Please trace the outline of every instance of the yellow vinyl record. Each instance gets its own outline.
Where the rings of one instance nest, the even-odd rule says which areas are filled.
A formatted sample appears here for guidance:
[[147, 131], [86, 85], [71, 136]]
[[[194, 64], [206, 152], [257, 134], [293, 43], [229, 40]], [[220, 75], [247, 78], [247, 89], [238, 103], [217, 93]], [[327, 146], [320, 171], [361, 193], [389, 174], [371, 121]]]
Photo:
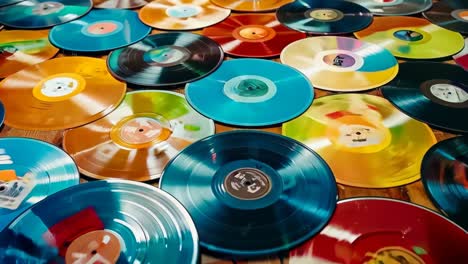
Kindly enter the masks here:
[[315, 100], [310, 108], [301, 116], [283, 124], [282, 131], [284, 135], [302, 142], [318, 153], [330, 166], [338, 183], [359, 187], [374, 188], [384, 188], [404, 185], [420, 179], [420, 168], [423, 156], [430, 147], [437, 142], [432, 130], [426, 125], [407, 116], [395, 108], [392, 104], [382, 97], [364, 94], [339, 94], [322, 97]]
[[125, 94], [126, 84], [113, 78], [107, 70], [106, 60], [87, 57], [63, 57], [46, 61], [26, 68], [4, 79], [0, 84], [0, 100], [4, 105], [6, 114], [5, 124], [15, 128], [31, 130], [55, 130], [66, 129], [83, 125], [105, 116], [118, 106]]
[[397, 16], [391, 16], [387, 17], [374, 17], [373, 21], [370, 26], [353, 34], [359, 39], [376, 44], [389, 50], [395, 57], [414, 59], [430, 59], [446, 57], [459, 52], [464, 46], [464, 40], [462, 35], [456, 32], [448, 30], [431, 23], [425, 19], [413, 17]]
[[222, 7], [230, 9], [235, 11], [252, 12], [256, 12], [271, 11], [275, 10], [284, 5], [288, 3], [293, 2], [293, 0], [235, 0], [211, 0], [214, 4]]
[[326, 36], [314, 37], [307, 38], [293, 42], [283, 49], [280, 58], [282, 63], [293, 67], [305, 74], [316, 88], [332, 91], [345, 92], [367, 90], [381, 86], [390, 81], [398, 74], [398, 61], [389, 51], [374, 44], [346, 37]]
[[167, 30], [190, 30], [203, 28], [217, 23], [228, 17], [231, 11], [227, 9], [214, 5], [208, 0], [157, 0], [151, 2], [143, 7], [139, 12], [139, 17], [143, 23], [155, 28]]
[[214, 122], [195, 111], [188, 103], [183, 95], [175, 92], [158, 90], [128, 92], [124, 100], [118, 108], [107, 116], [103, 118], [84, 126], [66, 131], [63, 140], [63, 147], [74, 159], [81, 173], [90, 177], [98, 179], [117, 178], [138, 181], [147, 181], [159, 178], [167, 162], [176, 155], [184, 148], [195, 141], [214, 134]]
[[55, 56], [58, 51], [58, 49], [51, 44], [48, 39], [49, 30], [5, 30], [0, 32], [0, 78], [4, 78], [18, 71], [27, 67], [47, 60]]

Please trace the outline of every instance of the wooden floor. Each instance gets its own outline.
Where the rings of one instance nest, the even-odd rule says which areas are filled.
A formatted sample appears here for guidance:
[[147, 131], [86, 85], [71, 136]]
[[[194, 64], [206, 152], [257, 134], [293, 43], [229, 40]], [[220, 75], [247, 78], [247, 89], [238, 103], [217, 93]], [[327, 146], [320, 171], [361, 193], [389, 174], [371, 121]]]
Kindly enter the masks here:
[[[338, 184], [339, 198], [342, 199], [353, 197], [371, 196], [386, 197], [407, 201], [427, 207], [431, 209], [437, 210], [431, 202], [426, 194], [423, 186], [420, 180], [402, 187], [378, 189], [358, 188]], [[30, 131], [15, 129], [7, 126], [3, 126], [0, 131], [0, 137], [27, 137], [34, 138], [46, 141], [55, 145], [60, 146], [62, 141], [62, 135], [63, 131], [51, 131], [47, 132], [41, 131]], [[221, 260], [204, 254], [202, 256], [202, 263], [222, 264], [227, 263], [252, 263], [259, 264], [288, 263], [287, 257], [283, 259], [275, 256], [259, 260], [241, 261]], [[238, 127], [227, 126], [216, 123], [216, 133], [239, 129], [246, 129]], [[434, 130], [434, 132], [438, 141], [455, 136], [455, 135], [444, 133], [440, 131]], [[261, 129], [262, 130], [281, 134], [281, 125]], [[316, 98], [332, 93], [315, 89]], [[371, 90], [366, 94], [380, 95], [379, 90]], [[175, 91], [182, 93], [184, 92], [182, 85]], [[62, 53], [56, 56], [59, 57], [64, 56]], [[161, 32], [154, 29], [153, 33]], [[131, 87], [129, 87], [128, 91], [132, 91]], [[196, 33], [200, 33], [200, 31], [193, 31]], [[452, 64], [453, 61], [446, 61]], [[273, 60], [280, 61], [277, 58]], [[86, 179], [81, 180], [86, 182]]]

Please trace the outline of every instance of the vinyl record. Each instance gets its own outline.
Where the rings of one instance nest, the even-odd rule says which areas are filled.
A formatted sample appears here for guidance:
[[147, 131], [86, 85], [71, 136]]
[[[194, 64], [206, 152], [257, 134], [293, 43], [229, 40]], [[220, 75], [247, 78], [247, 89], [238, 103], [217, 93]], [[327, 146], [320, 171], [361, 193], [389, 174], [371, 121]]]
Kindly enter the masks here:
[[465, 71], [468, 71], [468, 38], [465, 38], [465, 44], [464, 49], [457, 54], [453, 56], [454, 61], [459, 65], [465, 69]]
[[372, 24], [364, 30], [354, 33], [358, 39], [376, 44], [389, 50], [395, 57], [414, 59], [430, 59], [448, 57], [458, 52], [464, 47], [464, 40], [461, 34], [443, 28], [433, 24], [425, 19], [414, 17], [395, 16], [391, 17], [375, 17]]
[[193, 264], [197, 263], [199, 251], [197, 231], [192, 219], [180, 203], [171, 196], [157, 188], [146, 184], [120, 180], [87, 182], [67, 189], [50, 196], [32, 207], [16, 218], [0, 236], [0, 263], [65, 263], [157, 263], [162, 260], [168, 264], [189, 263]]
[[291, 3], [284, 5], [277, 10], [276, 15], [279, 21], [286, 26], [295, 30], [309, 33], [320, 34], [345, 34], [360, 30], [368, 26], [372, 21], [372, 15], [369, 10], [360, 5], [345, 1], [313, 0], [298, 0]]
[[92, 8], [92, 4], [91, 0], [58, 0], [54, 1], [42, 0], [28, 0], [0, 8], [0, 23], [15, 28], [21, 28], [30, 29], [51, 27], [60, 24], [74, 20], [86, 14]]
[[283, 124], [283, 134], [304, 143], [323, 157], [330, 166], [338, 183], [352, 186], [368, 188], [381, 188], [394, 187], [410, 183], [420, 179], [420, 167], [422, 159], [427, 150], [436, 142], [434, 134], [428, 126], [409, 117], [400, 112], [382, 97], [364, 94], [338, 94], [318, 98], [304, 114], [293, 120]]
[[355, 91], [362, 91], [378, 87], [388, 82], [394, 78], [398, 71], [398, 62], [395, 58], [389, 51], [374, 44], [357, 40], [353, 38], [329, 36], [312, 37], [294, 42], [284, 48], [281, 54], [281, 62], [297, 69], [307, 76], [316, 88], [332, 91], [344, 92]]
[[468, 2], [465, 0], [443, 0], [434, 3], [431, 9], [423, 13], [424, 17], [433, 23], [438, 25], [441, 27], [464, 34], [468, 34]]
[[202, 116], [189, 106], [182, 94], [166, 91], [149, 91], [141, 91], [129, 92], [120, 106], [106, 117], [84, 126], [69, 130], [64, 133], [63, 148], [73, 157], [79, 168], [81, 173], [93, 178], [119, 178], [140, 181], [146, 181], [159, 178], [167, 162], [187, 146], [196, 141], [210, 135], [214, 134], [214, 122]]
[[[60, 149], [48, 143], [34, 139], [26, 138], [6, 137], [8, 138], [0, 138], [0, 232], [17, 216], [37, 202], [56, 192], [79, 183], [79, 172], [72, 158]], [[0, 253], [0, 261], [3, 254]], [[1, 260], [0, 263], [8, 263]]]
[[196, 142], [185, 149], [170, 162], [163, 173], [160, 184], [162, 189], [172, 195], [182, 203], [192, 216], [200, 236], [200, 244], [208, 250], [225, 255], [244, 256], [253, 256], [276, 253], [296, 246], [320, 231], [325, 225], [333, 213], [337, 195], [336, 185], [329, 167], [317, 154], [300, 143], [277, 134], [255, 131], [238, 130], [214, 135]]
[[114, 79], [107, 70], [105, 60], [96, 58], [75, 56], [77, 57], [63, 57], [50, 60], [29, 67], [5, 78], [0, 84], [0, 99], [3, 103], [8, 114], [5, 119], [6, 125], [16, 128], [30, 130], [60, 130], [80, 126], [98, 119], [106, 115], [116, 108], [124, 97], [127, 85]]
[[433, 146], [426, 154], [423, 160], [421, 170], [422, 179], [427, 192], [436, 206], [451, 219], [468, 231], [468, 136], [447, 139], [440, 142]]
[[17, 3], [22, 1], [24, 0], [2, 0], [0, 3], [0, 7], [9, 5]]
[[438, 129], [454, 133], [468, 133], [468, 123], [461, 120], [462, 116], [468, 116], [468, 74], [461, 68], [455, 65], [436, 62], [407, 62], [400, 64], [400, 72], [392, 82], [381, 88], [383, 96], [403, 112], [412, 117], [428, 124]]
[[102, 52], [127, 46], [141, 40], [151, 32], [151, 28], [147, 26], [140, 21], [136, 12], [130, 10], [110, 9], [102, 9], [100, 10], [93, 10], [84, 16], [76, 20], [53, 27], [50, 32], [49, 38], [53, 45], [62, 49], [67, 50], [81, 52]]
[[336, 210], [328, 225], [315, 237], [290, 252], [289, 257], [289, 264], [316, 263], [329, 264], [333, 263], [364, 264], [400, 263], [411, 264], [459, 263], [463, 259], [468, 259], [468, 253], [466, 249], [468, 242], [468, 235], [463, 229], [444, 217], [424, 207], [404, 201], [382, 198], [363, 197], [349, 199], [338, 202]]
[[400, 16], [411, 15], [415, 14], [420, 13], [432, 7], [432, 0], [347, 0], [348, 2], [352, 2], [363, 6], [375, 15], [388, 16]]
[[260, 59], [237, 59], [225, 61], [215, 72], [200, 80], [187, 84], [185, 91], [188, 102], [200, 113], [214, 120], [227, 124], [241, 126], [264, 126], [276, 124], [289, 120], [303, 113], [310, 105], [314, 97], [313, 87], [306, 77], [298, 71], [288, 66], [271, 61]]
[[250, 12], [257, 12], [272, 11], [276, 9], [285, 4], [292, 2], [294, 0], [251, 0], [247, 1], [243, 0], [211, 0], [211, 2], [218, 6], [237, 11]]
[[0, 78], [4, 78], [28, 66], [42, 62], [51, 58], [56, 55], [58, 49], [51, 45], [48, 39], [48, 30], [6, 30], [4, 31], [0, 31]]
[[148, 36], [141, 41], [127, 47], [111, 52], [107, 60], [108, 67], [111, 73], [117, 78], [136, 85], [159, 87], [176, 85], [194, 81], [203, 77], [209, 74], [219, 66], [223, 60], [224, 56], [222, 49], [216, 42], [206, 37], [196, 34], [185, 32], [173, 33], [161, 33]]
[[223, 20], [229, 16], [231, 10], [214, 5], [208, 0], [185, 1], [175, 0], [157, 0], [151, 2], [139, 10], [139, 16], [141, 20], [144, 23], [152, 27], [167, 30], [191, 30], [203, 28], [217, 23]]
[[283, 48], [292, 42], [306, 37], [306, 34], [292, 30], [280, 24], [275, 15], [263, 14], [240, 14], [231, 16], [222, 22], [210, 27], [204, 29], [202, 34], [214, 40], [220, 44], [225, 53], [236, 56], [251, 57], [267, 57], [278, 56]]
[[96, 8], [113, 9], [111, 8], [120, 9], [132, 9], [141, 7], [149, 3], [148, 1], [144, 0], [93, 0], [93, 7]]

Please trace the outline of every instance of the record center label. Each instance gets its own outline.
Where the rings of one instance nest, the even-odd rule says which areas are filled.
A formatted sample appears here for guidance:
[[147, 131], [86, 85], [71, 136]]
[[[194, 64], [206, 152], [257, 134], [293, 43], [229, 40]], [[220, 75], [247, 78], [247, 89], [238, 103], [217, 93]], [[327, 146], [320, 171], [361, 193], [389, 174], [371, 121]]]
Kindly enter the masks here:
[[264, 77], [255, 75], [240, 75], [242, 76], [235, 77], [227, 81], [224, 85], [223, 91], [226, 96], [233, 100], [237, 102], [246, 103], [257, 103], [266, 101], [272, 98], [277, 92], [277, 88], [275, 84], [270, 80]]
[[180, 5], [176, 6], [173, 6], [166, 9], [166, 14], [171, 17], [180, 18], [186, 18], [195, 16], [199, 14], [202, 10], [199, 6], [191, 5]]
[[233, 171], [227, 175], [224, 182], [224, 186], [227, 192], [232, 196], [239, 199], [244, 200], [254, 200], [259, 199], [263, 197], [268, 194], [271, 189], [271, 184], [269, 178], [265, 173], [257, 169], [253, 168], [241, 168]]
[[353, 66], [356, 62], [356, 61], [353, 56], [351, 56], [347, 54], [330, 54], [323, 57], [323, 61], [330, 65], [340, 67], [349, 67]]
[[33, 14], [38, 15], [49, 15], [60, 11], [66, 6], [59, 2], [49, 1], [47, 2], [43, 2], [37, 5], [32, 11]]
[[416, 31], [410, 30], [399, 30], [393, 33], [394, 37], [395, 37], [401, 40], [412, 42], [419, 41], [423, 39], [424, 37], [424, 35]]
[[306, 11], [305, 16], [319, 21], [330, 22], [337, 21], [343, 18], [345, 16], [344, 15], [340, 10], [328, 8], [321, 8], [317, 9], [311, 9]]
[[402, 247], [396, 246], [391, 247], [384, 247], [375, 252], [366, 252], [367, 261], [363, 262], [363, 264], [367, 264], [394, 263], [398, 264], [402, 263], [413, 264], [426, 264], [419, 256], [412, 252]]
[[92, 231], [77, 238], [71, 243], [66, 252], [65, 263], [68, 264], [93, 264], [97, 263], [104, 264], [111, 264], [116, 263], [120, 255], [121, 247], [118, 237], [112, 233], [104, 230], [99, 230], [97, 231]]
[[461, 83], [457, 83], [449, 80], [439, 79], [428, 80], [420, 85], [420, 89], [423, 95], [432, 101], [438, 104], [454, 108], [468, 108], [468, 87]]
[[[35, 184], [32, 178], [32, 173], [28, 172], [22, 177], [17, 176], [15, 170], [10, 169], [8, 170], [0, 170], [0, 208], [4, 208], [12, 210], [19, 208], [22, 203], [28, 195], [34, 188]], [[8, 155], [0, 155], [0, 158], [6, 156]]]
[[468, 22], [468, 9], [458, 9], [451, 12], [451, 15], [458, 20], [462, 21], [463, 22]]
[[243, 26], [236, 28], [233, 32], [233, 36], [237, 39], [247, 42], [262, 42], [267, 41], [272, 39], [276, 36], [276, 32], [272, 28], [261, 25], [245, 25], [247, 26]]
[[117, 21], [114, 21], [110, 20], [108, 21], [99, 21], [91, 24], [85, 27], [83, 27], [82, 31], [81, 31], [84, 35], [92, 37], [103, 37], [112, 35], [117, 33], [123, 29], [124, 28], [123, 24]]
[[185, 61], [190, 58], [191, 54], [189, 50], [183, 47], [176, 46], [170, 45], [165, 46], [161, 46], [150, 50], [144, 53], [143, 60], [151, 65], [163, 67], [167, 67], [172, 66], [183, 63]]
[[60, 74], [52, 75], [45, 78], [38, 83], [32, 90], [34, 97], [42, 101], [49, 102], [56, 102], [66, 100], [76, 95], [84, 90], [86, 83], [85, 79], [81, 76], [77, 74], [71, 73], [62, 73]]

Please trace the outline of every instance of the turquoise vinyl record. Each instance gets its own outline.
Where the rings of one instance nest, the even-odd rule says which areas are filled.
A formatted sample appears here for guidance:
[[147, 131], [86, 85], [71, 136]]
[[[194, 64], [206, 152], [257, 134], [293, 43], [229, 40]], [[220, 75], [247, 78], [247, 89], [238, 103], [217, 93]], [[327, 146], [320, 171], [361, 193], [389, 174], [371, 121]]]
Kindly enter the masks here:
[[4, 229], [14, 218], [36, 203], [50, 195], [63, 189], [79, 184], [79, 172], [72, 158], [62, 150], [48, 143], [34, 139], [26, 138], [11, 138], [0, 138], [0, 230]]
[[44, 0], [27, 0], [0, 8], [0, 23], [14, 28], [21, 28], [30, 29], [51, 27], [60, 24], [76, 19], [84, 15], [90, 11], [92, 7], [92, 0], [58, 0], [54, 1]]
[[147, 26], [140, 21], [136, 12], [130, 10], [114, 9], [102, 9], [98, 10], [93, 10], [81, 18], [53, 27], [49, 34], [49, 38], [52, 44], [57, 47], [66, 50], [81, 52], [98, 52], [116, 49], [127, 46], [139, 41], [144, 38], [151, 32], [151, 28]]
[[84, 183], [67, 189], [48, 197], [27, 210], [12, 222], [0, 235], [0, 263], [114, 263], [118, 264], [141, 263], [154, 263], [175, 264], [183, 263], [194, 264], [199, 260], [198, 234], [192, 219], [183, 206], [173, 197], [158, 188], [143, 183], [121, 180], [105, 180]]
[[195, 110], [212, 119], [226, 124], [242, 126], [265, 126], [280, 123], [291, 119], [303, 113], [312, 103], [314, 96], [313, 86], [305, 76], [296, 69], [276, 62], [259, 59], [237, 59], [224, 61], [218, 69], [204, 78], [191, 83], [187, 84], [185, 92], [187, 100]]

